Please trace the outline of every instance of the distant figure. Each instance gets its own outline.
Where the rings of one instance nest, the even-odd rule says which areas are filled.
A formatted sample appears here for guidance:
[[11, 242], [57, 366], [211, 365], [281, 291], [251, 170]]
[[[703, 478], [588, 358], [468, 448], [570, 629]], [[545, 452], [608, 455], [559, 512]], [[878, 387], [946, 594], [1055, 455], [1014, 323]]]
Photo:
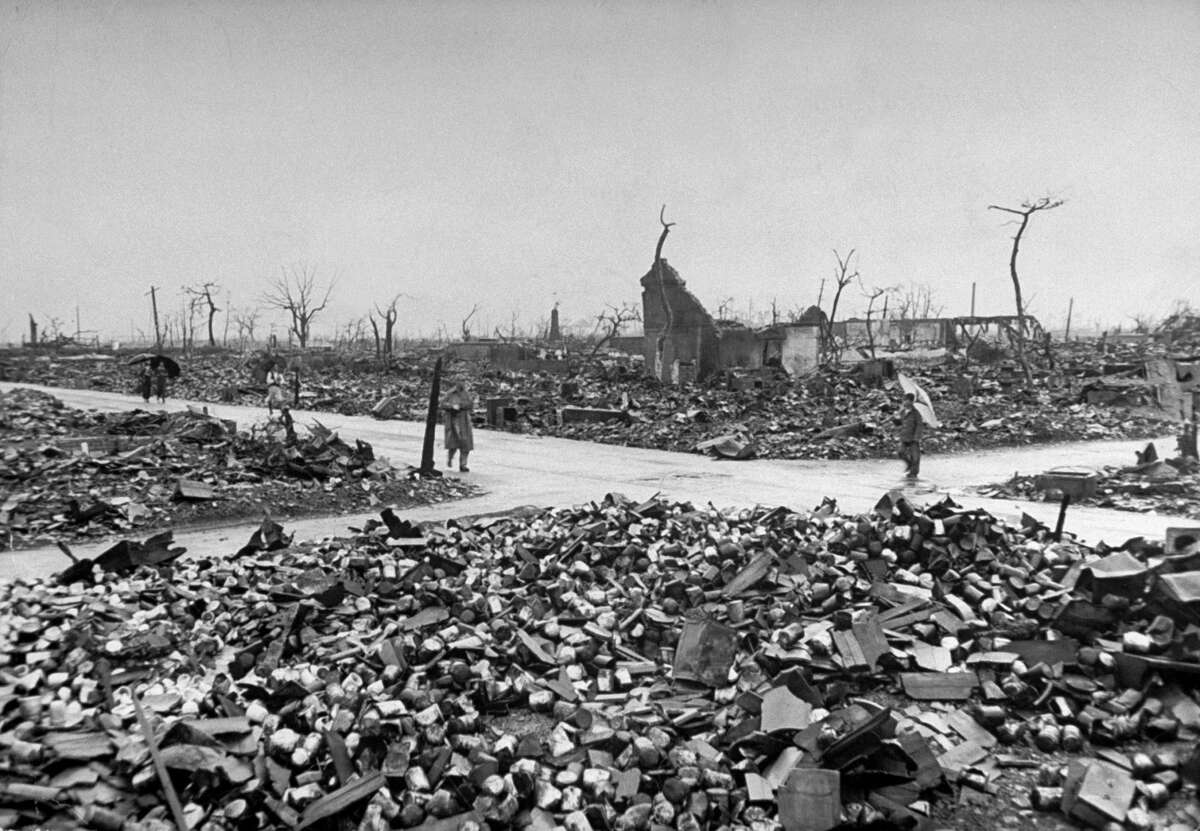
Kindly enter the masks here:
[[166, 366], [160, 361], [154, 370], [154, 389], [159, 404], [165, 403], [168, 374]]
[[909, 392], [905, 397], [901, 412], [900, 447], [899, 457], [906, 462], [906, 476], [910, 478], [917, 478], [919, 473], [921, 457], [921, 442], [924, 426], [924, 422], [915, 407], [915, 396]]
[[138, 379], [138, 390], [145, 403], [149, 404], [152, 391], [152, 374], [148, 362], [142, 362], [140, 372]]
[[283, 393], [284, 376], [279, 370], [276, 365], [272, 365], [266, 376], [267, 390], [266, 403], [268, 407], [269, 414], [273, 415], [274, 411], [276, 407], [283, 408], [285, 404]]
[[301, 388], [300, 373], [299, 365], [293, 368], [292, 377], [292, 383], [293, 401], [292, 406], [298, 408], [300, 404], [300, 392]]
[[471, 417], [474, 405], [474, 398], [468, 390], [465, 382], [457, 381], [452, 385], [450, 393], [446, 396], [441, 405], [444, 415], [444, 439], [447, 452], [447, 467], [452, 469], [456, 452], [460, 454], [459, 471], [469, 473], [468, 458], [473, 448], [473, 433]]

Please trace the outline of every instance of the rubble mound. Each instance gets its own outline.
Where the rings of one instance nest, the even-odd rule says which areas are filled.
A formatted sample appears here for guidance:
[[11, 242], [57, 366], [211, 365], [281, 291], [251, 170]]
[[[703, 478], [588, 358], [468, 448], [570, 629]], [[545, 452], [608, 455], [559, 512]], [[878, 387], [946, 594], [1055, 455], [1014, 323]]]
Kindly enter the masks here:
[[370, 445], [360, 440], [351, 445], [317, 422], [299, 432], [287, 419], [276, 419], [246, 431], [202, 411], [102, 413], [80, 411], [42, 392], [18, 389], [0, 395], [0, 549], [87, 539], [189, 522], [260, 518], [265, 513], [287, 516], [368, 510], [383, 503], [405, 506], [465, 497], [477, 489], [460, 479], [421, 479], [412, 468], [398, 468], [375, 456]]
[[[1137, 464], [1126, 466], [1106, 466], [1093, 474], [1096, 481], [1094, 491], [1074, 500], [1079, 504], [1136, 512], [1152, 512], [1162, 515], [1183, 517], [1200, 521], [1200, 463], [1191, 452], [1160, 460], [1152, 442], [1139, 456]], [[1043, 476], [1017, 474], [1004, 483], [984, 486], [975, 490], [984, 495], [1029, 500], [1060, 501], [1063, 495], [1060, 490], [1047, 486]]]
[[350, 538], [299, 544], [268, 525], [231, 559], [188, 560], [150, 542], [52, 580], [0, 584], [0, 826], [24, 828], [316, 828], [749, 829], [917, 828], [980, 800], [1029, 828], [1045, 810], [1097, 828], [1197, 823], [1200, 631], [1196, 626], [1200, 548], [1130, 544], [1117, 551], [1052, 540], [1042, 526], [1014, 527], [946, 501], [920, 511], [893, 493], [869, 515], [845, 516], [831, 500], [809, 513], [766, 507], [724, 511], [655, 499], [640, 504], [612, 493], [594, 504], [416, 528], [389, 511]]

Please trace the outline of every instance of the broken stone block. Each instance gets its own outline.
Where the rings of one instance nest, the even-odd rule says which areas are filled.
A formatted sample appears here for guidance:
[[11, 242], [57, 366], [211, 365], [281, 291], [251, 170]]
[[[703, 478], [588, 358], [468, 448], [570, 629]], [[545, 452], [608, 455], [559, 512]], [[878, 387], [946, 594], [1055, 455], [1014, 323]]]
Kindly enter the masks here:
[[1136, 793], [1136, 784], [1129, 772], [1120, 769], [1106, 762], [1094, 760], [1073, 760], [1068, 767], [1068, 773], [1063, 786], [1062, 807], [1065, 814], [1094, 828], [1103, 828], [1108, 822], [1123, 823]]
[[615, 421], [627, 421], [629, 417], [627, 412], [615, 409], [588, 407], [566, 406], [559, 409], [559, 424], [591, 423]]
[[838, 771], [813, 768], [800, 768], [792, 771], [777, 793], [780, 821], [785, 831], [830, 831], [840, 824], [842, 811], [841, 794], [841, 775]]

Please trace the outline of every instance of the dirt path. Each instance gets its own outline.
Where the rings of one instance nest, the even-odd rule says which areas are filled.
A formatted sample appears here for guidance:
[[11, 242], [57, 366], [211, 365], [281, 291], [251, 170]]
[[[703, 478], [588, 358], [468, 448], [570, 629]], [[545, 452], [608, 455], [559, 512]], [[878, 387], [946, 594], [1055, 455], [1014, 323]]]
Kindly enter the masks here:
[[[1093, 466], [1130, 462], [1145, 441], [1088, 442], [985, 451], [961, 456], [927, 456], [923, 461], [924, 478], [913, 485], [902, 480], [900, 461], [880, 460], [828, 461], [774, 460], [723, 463], [703, 456], [479, 430], [468, 476], [486, 490], [482, 497], [405, 511], [402, 515], [415, 521], [438, 521], [466, 514], [486, 513], [523, 505], [569, 505], [600, 498], [612, 490], [634, 498], [646, 498], [660, 491], [672, 498], [725, 506], [780, 504], [803, 509], [815, 506], [828, 494], [850, 511], [866, 511], [889, 489], [900, 488], [919, 504], [949, 495], [966, 506], [979, 506], [1008, 519], [1024, 511], [1051, 525], [1056, 518], [1056, 505], [981, 498], [964, 492], [968, 487], [1006, 479], [1015, 472], [1038, 472], [1058, 465]], [[398, 464], [419, 462], [423, 424], [295, 410], [298, 425], [315, 418], [348, 439], [359, 438], [371, 442], [377, 453]], [[1182, 520], [1101, 509], [1072, 508], [1066, 527], [1089, 541], [1121, 542], [1133, 536], [1161, 537], [1166, 527]], [[220, 555], [243, 545], [253, 526], [241, 524], [229, 528], [177, 529], [177, 539], [193, 554]], [[45, 575], [63, 567], [63, 555], [55, 549], [30, 549], [0, 554], [0, 578]], [[121, 394], [59, 388], [33, 387], [51, 393], [71, 406], [109, 411], [137, 408], [141, 400]], [[364, 515], [308, 519], [287, 524], [303, 538], [329, 536], [367, 519]], [[266, 418], [265, 409], [171, 400], [165, 408], [207, 407], [210, 413], [246, 425]], [[85, 557], [102, 550], [112, 542], [79, 548]], [[439, 430], [438, 464], [444, 462]], [[1173, 439], [1159, 439], [1159, 446], [1173, 446]], [[0, 382], [0, 389], [26, 386]]]

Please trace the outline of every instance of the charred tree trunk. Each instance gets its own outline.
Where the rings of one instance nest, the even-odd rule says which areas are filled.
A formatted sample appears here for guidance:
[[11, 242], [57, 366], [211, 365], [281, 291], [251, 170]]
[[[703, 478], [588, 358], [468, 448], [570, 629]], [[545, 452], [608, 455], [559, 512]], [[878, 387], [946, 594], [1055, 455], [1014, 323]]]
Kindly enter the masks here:
[[1025, 348], [1025, 311], [1021, 286], [1017, 270], [1017, 260], [1021, 238], [1028, 224], [1030, 214], [1026, 212], [1022, 216], [1019, 227], [1013, 239], [1013, 243], [1010, 259], [1010, 276], [1013, 284], [1017, 317], [1017, 324], [1015, 346], [1017, 357], [1027, 384], [1032, 384], [1032, 374]]
[[1026, 316], [1021, 285], [1017, 269], [1017, 260], [1021, 241], [1031, 216], [1037, 211], [1053, 209], [1063, 204], [1063, 200], [1054, 200], [1047, 197], [1035, 201], [1023, 203], [1021, 209], [1016, 209], [990, 205], [989, 208], [1020, 216], [1020, 223], [1014, 236], [1009, 263], [1010, 276], [1013, 284], [1017, 317], [1017, 325], [1013, 345], [1027, 385], [1032, 387], [1033, 379], [1026, 348]]
[[665, 278], [661, 256], [664, 243], [670, 229], [676, 223], [667, 223], [664, 218], [665, 208], [665, 203], [660, 211], [660, 222], [662, 229], [655, 251], [654, 268], [661, 301], [665, 316], [664, 324], [656, 339], [655, 358], [655, 375], [661, 381], [663, 377], [663, 364], [667, 339], [671, 333], [674, 321], [672, 308], [665, 287]]
[[369, 316], [369, 321], [373, 331], [375, 347], [375, 356], [378, 360], [382, 358], [382, 353], [381, 338], [378, 324], [373, 315]]

